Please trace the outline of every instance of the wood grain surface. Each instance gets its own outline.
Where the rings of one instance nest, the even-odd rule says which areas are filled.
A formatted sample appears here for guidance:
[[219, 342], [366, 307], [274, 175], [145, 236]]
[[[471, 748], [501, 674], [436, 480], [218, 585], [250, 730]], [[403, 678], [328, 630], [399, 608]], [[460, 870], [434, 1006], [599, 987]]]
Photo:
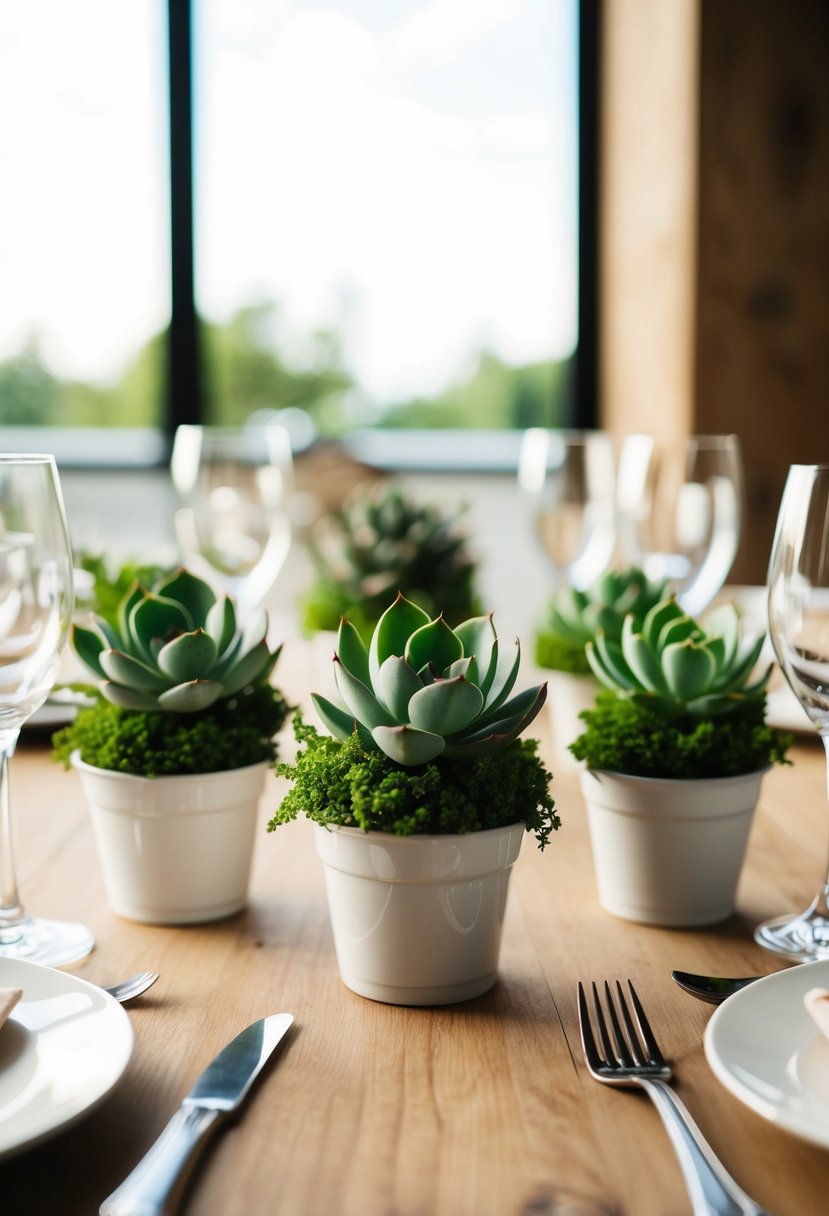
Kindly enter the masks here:
[[[30, 912], [85, 921], [97, 936], [96, 951], [74, 971], [103, 984], [148, 966], [162, 976], [146, 996], [129, 1007], [137, 1042], [128, 1070], [114, 1093], [82, 1122], [39, 1147], [0, 1163], [0, 1212], [7, 1216], [91, 1216], [153, 1142], [202, 1068], [247, 1023], [272, 1011], [291, 1010], [297, 1022], [239, 1121], [215, 1141], [186, 1195], [186, 1216], [636, 1216], [683, 1216], [691, 1210], [668, 1140], [649, 1101], [641, 1094], [604, 1088], [586, 1076], [574, 1007], [578, 979], [631, 977], [637, 985], [687, 1104], [733, 1175], [773, 1216], [824, 1216], [829, 1192], [829, 1153], [802, 1143], [745, 1108], [720, 1085], [706, 1063], [701, 1039], [711, 1010], [680, 992], [669, 979], [672, 968], [721, 974], [754, 974], [781, 967], [751, 939], [757, 921], [807, 904], [824, 874], [829, 820], [823, 751], [814, 739], [797, 743], [791, 768], [775, 770], [765, 780], [734, 918], [714, 930], [678, 931], [647, 928], [612, 918], [597, 904], [584, 810], [575, 776], [563, 772], [554, 783], [563, 826], [543, 856], [527, 837], [512, 876], [498, 982], [489, 994], [456, 1007], [426, 1009], [388, 1007], [353, 995], [338, 979], [321, 872], [308, 823], [299, 822], [268, 835], [264, 826], [282, 793], [276, 777], [269, 781], [262, 805], [249, 908], [221, 924], [188, 928], [147, 927], [119, 919], [108, 908], [78, 778], [51, 761], [48, 743], [27, 735], [11, 765], [22, 892]], [[282, 686], [300, 700], [311, 682], [309, 649], [290, 642], [276, 672]]]

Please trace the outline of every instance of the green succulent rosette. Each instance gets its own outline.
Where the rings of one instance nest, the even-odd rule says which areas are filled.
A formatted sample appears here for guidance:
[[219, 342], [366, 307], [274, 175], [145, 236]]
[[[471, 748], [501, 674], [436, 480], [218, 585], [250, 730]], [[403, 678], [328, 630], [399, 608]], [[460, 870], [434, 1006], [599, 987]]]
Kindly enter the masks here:
[[602, 631], [608, 637], [620, 639], [625, 618], [632, 615], [636, 628], [640, 627], [648, 611], [665, 598], [667, 589], [666, 580], [650, 580], [639, 567], [630, 567], [620, 571], [607, 571], [587, 590], [583, 591], [565, 583], [558, 588], [548, 604], [536, 636], [535, 655], [537, 663], [542, 667], [586, 674], [590, 671], [584, 648]]
[[367, 648], [352, 622], [342, 618], [334, 660], [336, 684], [341, 705], [315, 693], [312, 698], [322, 721], [335, 737], [345, 742], [356, 730], [366, 750], [380, 751], [402, 766], [420, 766], [440, 756], [458, 760], [471, 759], [499, 750], [514, 741], [538, 713], [546, 698], [546, 685], [535, 687], [511, 697], [520, 665], [520, 647], [517, 641], [512, 652], [503, 653], [490, 615], [471, 618], [452, 630], [441, 615], [433, 619], [420, 607], [400, 594], [380, 617]]
[[218, 598], [207, 583], [182, 568], [158, 581], [150, 590], [136, 582], [120, 602], [114, 622], [93, 614], [89, 628], [74, 624], [69, 638], [75, 653], [100, 681], [99, 693], [114, 705], [126, 710], [195, 713], [254, 684], [268, 679], [280, 651], [271, 652], [267, 644], [268, 614], [263, 610], [253, 615], [243, 627], [238, 623], [234, 601], [228, 596]]
[[742, 640], [739, 613], [733, 604], [724, 604], [706, 616], [704, 625], [690, 618], [671, 596], [650, 609], [638, 629], [633, 614], [626, 616], [619, 640], [600, 629], [584, 649], [591, 669], [603, 686], [666, 720], [685, 718], [704, 720], [719, 718], [752, 703], [762, 704], [772, 665], [758, 678], [752, 679], [765, 637]]

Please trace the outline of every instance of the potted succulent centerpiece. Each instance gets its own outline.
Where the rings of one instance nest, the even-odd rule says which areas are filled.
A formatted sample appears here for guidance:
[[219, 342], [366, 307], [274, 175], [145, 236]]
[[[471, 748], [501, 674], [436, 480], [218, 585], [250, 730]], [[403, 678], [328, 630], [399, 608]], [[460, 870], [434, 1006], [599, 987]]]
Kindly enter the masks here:
[[577, 768], [569, 746], [583, 730], [580, 714], [594, 704], [598, 687], [586, 654], [586, 646], [594, 640], [600, 630], [608, 638], [619, 642], [625, 618], [631, 614], [635, 628], [640, 628], [647, 612], [666, 596], [666, 582], [649, 579], [639, 567], [630, 567], [623, 570], [605, 572], [584, 592], [565, 582], [559, 586], [547, 605], [535, 636], [535, 660], [538, 666], [549, 670], [549, 709], [553, 739], [553, 758], [555, 767]]
[[551, 776], [536, 754], [536, 741], [518, 739], [544, 703], [544, 685], [511, 696], [521, 659], [518, 645], [504, 654], [490, 616], [469, 619], [455, 629], [399, 594], [376, 625], [367, 648], [350, 620], [341, 621], [334, 665], [340, 705], [319, 694], [312, 697], [329, 736], [296, 719], [295, 730], [302, 745], [293, 764], [280, 764], [276, 771], [294, 783], [268, 826], [273, 829], [303, 813], [313, 821], [316, 849], [323, 862], [338, 964], [344, 984], [361, 995], [391, 1003], [417, 1005], [453, 1003], [484, 993], [495, 981], [509, 876], [525, 831], [533, 831], [542, 849], [560, 824], [549, 788]]
[[269, 680], [280, 650], [269, 649], [267, 613], [261, 611], [240, 626], [232, 599], [218, 598], [207, 584], [182, 568], [165, 577], [150, 590], [136, 583], [121, 600], [115, 620], [93, 615], [89, 627], [74, 625], [70, 638], [75, 653], [100, 682], [97, 686], [75, 686], [95, 703], [80, 709], [72, 724], [52, 737], [56, 758], [79, 771], [90, 813], [109, 900], [114, 911], [128, 918], [151, 923], [180, 924], [211, 920], [237, 912], [246, 902], [258, 804], [268, 767], [276, 757], [275, 738], [288, 713], [284, 698]]
[[571, 745], [574, 756], [588, 765], [580, 780], [586, 803], [600, 903], [610, 912], [627, 919], [663, 926], [706, 925], [724, 920], [733, 912], [737, 885], [763, 776], [773, 763], [783, 763], [792, 737], [765, 724], [765, 692], [769, 670], [757, 678], [755, 670], [764, 638], [742, 639], [738, 611], [730, 603], [713, 610], [702, 625], [685, 614], [672, 597], [651, 608], [639, 630], [628, 615], [618, 642], [600, 631], [585, 649], [592, 670], [603, 688], [593, 709], [583, 714], [587, 730]]
[[328, 514], [319, 521], [308, 547], [316, 573], [303, 605], [303, 626], [308, 634], [337, 632], [341, 616], [347, 617], [366, 641], [397, 590], [436, 616], [440, 610], [448, 620], [463, 620], [480, 611], [474, 586], [476, 568], [465, 534], [459, 526], [459, 515], [434, 504], [418, 502], [395, 485], [377, 490], [356, 492], [342, 510]]

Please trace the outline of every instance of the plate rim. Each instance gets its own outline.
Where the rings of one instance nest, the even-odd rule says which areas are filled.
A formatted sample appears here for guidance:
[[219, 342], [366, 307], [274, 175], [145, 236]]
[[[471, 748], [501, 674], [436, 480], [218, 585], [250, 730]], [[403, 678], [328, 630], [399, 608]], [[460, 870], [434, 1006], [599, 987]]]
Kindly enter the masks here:
[[[736, 1074], [725, 1058], [719, 1040], [723, 1033], [731, 1033], [732, 1025], [744, 1019], [761, 1028], [764, 1019], [750, 1012], [752, 1004], [764, 1003], [768, 995], [790, 988], [795, 1008], [791, 1020], [779, 1019], [775, 1021], [774, 1036], [780, 1047], [775, 1059], [785, 1050], [787, 1061], [799, 1050], [820, 1037], [820, 1032], [803, 1005], [803, 997], [810, 988], [829, 986], [829, 960], [819, 960], [795, 965], [765, 976], [730, 997], [717, 1008], [706, 1026], [704, 1037], [704, 1049], [707, 1062], [718, 1081], [736, 1098], [760, 1117], [805, 1141], [823, 1148], [829, 1148], [829, 1105], [821, 1104], [806, 1091], [804, 1100], [811, 1102], [808, 1111], [795, 1111], [781, 1101], [759, 1094], [758, 1089]], [[791, 1095], [796, 1096], [795, 1084], [786, 1068], [791, 1085]], [[823, 1122], [814, 1123], [814, 1115], [823, 1116]], [[767, 1060], [768, 1056], [758, 1052], [758, 1060]], [[762, 1086], [762, 1075], [756, 1078]]]
[[[81, 1099], [81, 1105], [68, 1112], [54, 1111], [51, 1116], [47, 1113], [34, 1133], [30, 1130], [16, 1138], [0, 1137], [0, 1162], [41, 1143], [64, 1131], [86, 1117], [105, 1100], [122, 1079], [132, 1057], [135, 1044], [135, 1035], [131, 1020], [121, 1005], [103, 989], [72, 973], [21, 959], [12, 959], [0, 956], [0, 982], [7, 963], [24, 969], [24, 974], [31, 969], [42, 979], [47, 978], [54, 987], [55, 997], [79, 991], [93, 994], [98, 1002], [103, 1000], [106, 1015], [119, 1037], [117, 1053], [109, 1073], [89, 1090], [89, 1096]], [[12, 986], [23, 987], [23, 995], [19, 1003], [11, 1012], [8, 1021], [15, 1022], [26, 1003], [26, 986], [18, 982]]]

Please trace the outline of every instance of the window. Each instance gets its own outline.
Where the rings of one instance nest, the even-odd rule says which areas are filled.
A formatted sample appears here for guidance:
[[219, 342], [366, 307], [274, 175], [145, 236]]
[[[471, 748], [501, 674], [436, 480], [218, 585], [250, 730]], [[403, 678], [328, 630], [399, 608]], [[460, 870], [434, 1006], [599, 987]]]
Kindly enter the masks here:
[[135, 0], [124, 6], [101, 0], [4, 0], [0, 13], [0, 420], [5, 425], [159, 426], [163, 420], [163, 332], [169, 321], [169, 278], [165, 10], [161, 0]]
[[[192, 399], [164, 392], [172, 267], [181, 263], [181, 227], [169, 243], [167, 20], [187, 11], [179, 0], [110, 5], [104, 0], [7, 0], [0, 16], [0, 392], [0, 421], [7, 424], [171, 426], [177, 421], [239, 422], [258, 409], [299, 407], [325, 435], [365, 426], [502, 428], [563, 423], [578, 335], [578, 0], [385, 0], [203, 0], [192, 8], [193, 214], [184, 214], [193, 252], [194, 310], [200, 340], [173, 375], [190, 372]], [[187, 38], [172, 43], [173, 95], [189, 88]], [[173, 293], [172, 350], [186, 318]]]

